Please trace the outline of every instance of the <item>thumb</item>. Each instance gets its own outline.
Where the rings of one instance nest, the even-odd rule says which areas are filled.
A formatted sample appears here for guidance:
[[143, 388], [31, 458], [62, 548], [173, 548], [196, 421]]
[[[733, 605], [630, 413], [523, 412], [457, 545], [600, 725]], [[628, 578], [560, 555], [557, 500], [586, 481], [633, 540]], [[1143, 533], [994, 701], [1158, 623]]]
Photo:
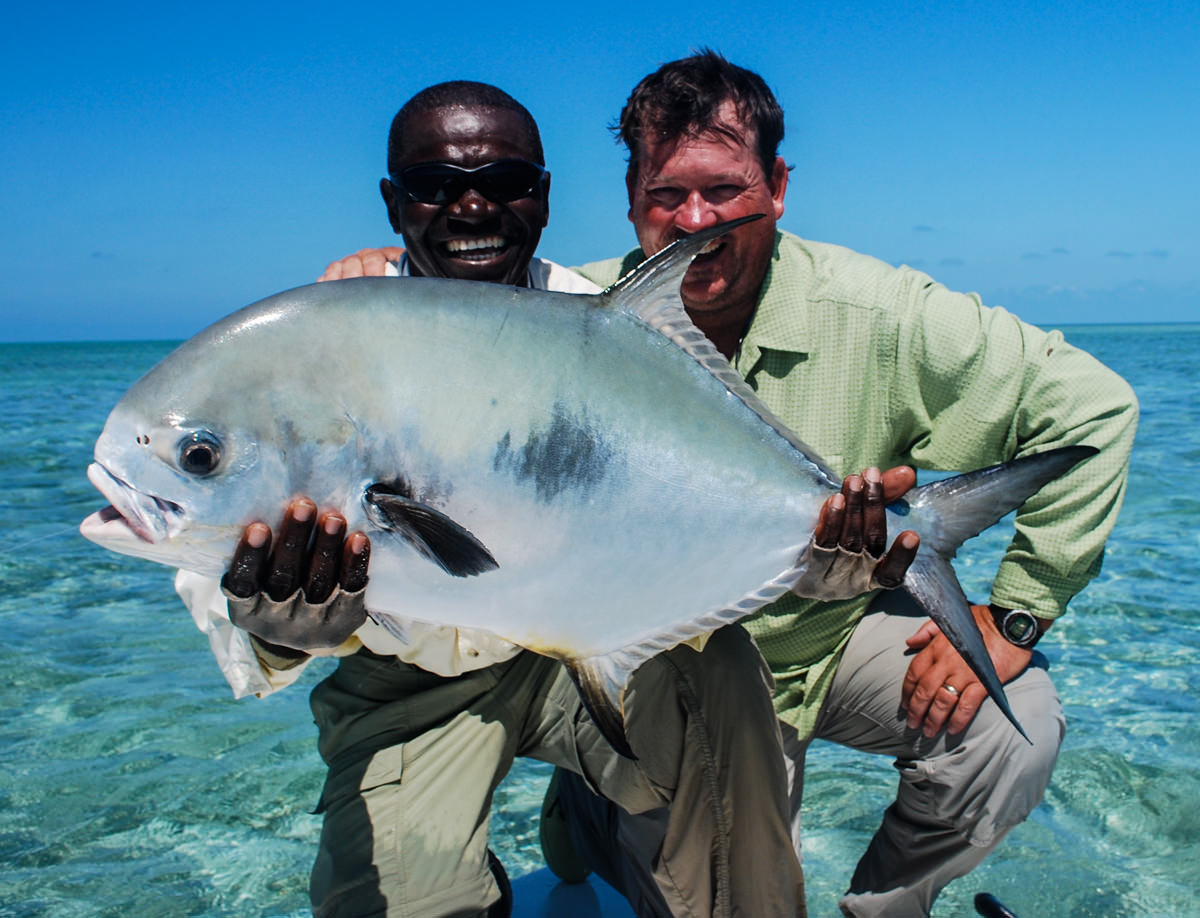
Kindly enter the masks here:
[[906, 639], [906, 643], [909, 648], [915, 650], [920, 650], [927, 646], [941, 631], [933, 621], [928, 621], [915, 633]]

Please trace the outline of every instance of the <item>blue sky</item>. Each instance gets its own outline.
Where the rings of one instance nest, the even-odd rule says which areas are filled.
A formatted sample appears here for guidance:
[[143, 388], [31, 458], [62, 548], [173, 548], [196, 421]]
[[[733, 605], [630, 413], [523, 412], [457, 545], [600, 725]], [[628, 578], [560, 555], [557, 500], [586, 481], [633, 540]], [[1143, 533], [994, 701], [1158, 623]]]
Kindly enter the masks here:
[[493, 82], [523, 101], [539, 121], [553, 178], [552, 217], [540, 253], [569, 265], [621, 253], [634, 243], [624, 200], [622, 154], [606, 131], [636, 81], [661, 63], [706, 45], [763, 74], [788, 113], [782, 154], [794, 165], [783, 228], [920, 268], [954, 289], [972, 290], [1038, 324], [1200, 320], [1200, 13], [1194, 1], [1145, 4], [912, 3], [737, 4], [700, 2], [585, 6], [457, 3], [371, 7], [324, 4], [18, 4], [8, 11], [0, 45], [0, 341], [185, 337], [247, 302], [312, 280], [334, 256], [393, 240], [377, 190], [391, 115], [412, 93], [433, 82], [461, 77]]

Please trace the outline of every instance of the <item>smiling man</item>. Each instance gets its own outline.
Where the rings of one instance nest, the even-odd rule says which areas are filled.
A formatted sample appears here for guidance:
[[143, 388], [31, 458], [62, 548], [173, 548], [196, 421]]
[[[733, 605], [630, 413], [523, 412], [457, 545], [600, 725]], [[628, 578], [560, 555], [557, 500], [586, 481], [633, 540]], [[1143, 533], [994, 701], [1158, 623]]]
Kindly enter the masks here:
[[549, 216], [550, 173], [546, 170], [539, 132], [529, 112], [501, 91], [483, 84], [457, 81], [435, 85], [419, 93], [394, 117], [388, 139], [388, 177], [380, 179], [380, 189], [393, 230], [404, 237], [405, 247], [379, 250], [394, 260], [387, 262], [385, 273], [462, 279], [576, 292], [594, 292], [598, 288], [553, 263], [533, 256]]
[[[762, 77], [708, 51], [667, 64], [638, 83], [621, 114], [617, 133], [629, 151], [626, 185], [639, 248], [625, 256], [578, 269], [598, 284], [608, 284], [677, 238], [755, 212], [766, 218], [740, 227], [695, 261], [681, 292], [688, 313], [771, 409], [838, 471], [904, 465], [940, 470], [973, 469], [1070, 444], [1087, 443], [1100, 451], [1031, 498], [1017, 513], [1014, 538], [994, 578], [988, 603], [971, 607], [1012, 706], [1033, 744], [1013, 731], [946, 637], [901, 590], [832, 603], [786, 596], [745, 621], [772, 670], [791, 783], [794, 841], [799, 851], [804, 760], [812, 739], [821, 738], [892, 758], [900, 776], [897, 796], [856, 868], [840, 907], [846, 915], [923, 915], [945, 883], [972, 870], [1037, 805], [1049, 781], [1065, 728], [1061, 707], [1035, 643], [1100, 567], [1105, 542], [1121, 503], [1137, 415], [1136, 398], [1123, 380], [1055, 333], [1046, 333], [972, 296], [950, 292], [922, 273], [778, 230], [789, 174], [777, 148], [784, 134], [783, 112]], [[573, 776], [562, 775], [559, 796], [583, 859], [620, 885], [623, 862], [655, 847], [664, 814], [628, 815], [597, 799]]]

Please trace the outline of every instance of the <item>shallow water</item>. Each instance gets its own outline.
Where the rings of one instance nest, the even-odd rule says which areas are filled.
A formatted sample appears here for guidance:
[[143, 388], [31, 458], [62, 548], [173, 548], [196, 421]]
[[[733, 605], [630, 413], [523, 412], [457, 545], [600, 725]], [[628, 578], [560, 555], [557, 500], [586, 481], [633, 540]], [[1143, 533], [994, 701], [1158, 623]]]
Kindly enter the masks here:
[[[105, 414], [129, 384], [169, 349], [161, 342], [0, 346], [0, 624], [5, 636], [0, 655], [0, 916], [284, 916], [307, 914], [306, 879], [320, 824], [312, 814], [322, 778], [306, 691], [327, 669], [315, 665], [290, 689], [262, 700], [233, 701], [203, 639], [174, 597], [167, 569], [106, 552], [77, 537], [78, 521], [102, 503], [83, 475]], [[1022, 916], [1191, 915], [1200, 885], [1200, 756], [1197, 585], [1200, 581], [1200, 500], [1188, 486], [1200, 459], [1200, 388], [1192, 370], [1200, 345], [1200, 326], [1069, 327], [1068, 336], [1126, 377], [1138, 392], [1143, 410], [1128, 496], [1101, 574], [1042, 644], [1067, 712], [1070, 731], [1046, 801], [982, 867], [945, 890], [935, 915], [969, 915], [974, 893], [988, 889]], [[813, 914], [830, 914], [895, 785], [890, 763], [819, 743], [810, 755], [806, 794], [806, 875]], [[514, 877], [541, 866], [535, 822], [548, 767], [522, 761], [500, 788], [492, 821], [493, 845]], [[1005, 537], [998, 530], [970, 543], [958, 567], [969, 594], [982, 595]]]

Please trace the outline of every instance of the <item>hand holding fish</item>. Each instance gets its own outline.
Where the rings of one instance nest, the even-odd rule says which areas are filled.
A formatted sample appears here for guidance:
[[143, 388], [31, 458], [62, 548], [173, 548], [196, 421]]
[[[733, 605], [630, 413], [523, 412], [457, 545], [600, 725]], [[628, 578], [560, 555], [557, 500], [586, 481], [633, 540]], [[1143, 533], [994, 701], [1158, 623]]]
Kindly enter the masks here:
[[[920, 727], [926, 737], [933, 737], [945, 727], [951, 734], [960, 733], [967, 727], [988, 695], [987, 690], [948, 639], [933, 621], [928, 621], [905, 642], [911, 650], [918, 651], [911, 661], [903, 683], [901, 703], [907, 714], [907, 726], [912, 729]], [[988, 605], [972, 605], [971, 609], [999, 678], [1005, 684], [1021, 673], [1030, 663], [1032, 651], [1014, 645], [999, 634]]]
[[[274, 553], [270, 555], [271, 531], [263, 522], [250, 523], [239, 542], [223, 583], [233, 623], [268, 643], [274, 649], [283, 648], [307, 652], [338, 647], [366, 620], [363, 598], [369, 560], [369, 540], [361, 533], [345, 534], [346, 520], [335, 511], [317, 517], [315, 504], [305, 497], [291, 502], [281, 525]], [[316, 533], [311, 553], [307, 550], [315, 525]]]
[[825, 500], [812, 540], [800, 558], [807, 571], [791, 591], [803, 597], [830, 600], [850, 598], [873, 589], [891, 589], [900, 585], [918, 550], [919, 538], [913, 530], [902, 532], [887, 552], [886, 505], [907, 493], [915, 484], [915, 471], [905, 465], [882, 472], [875, 468], [844, 478], [841, 491]]

